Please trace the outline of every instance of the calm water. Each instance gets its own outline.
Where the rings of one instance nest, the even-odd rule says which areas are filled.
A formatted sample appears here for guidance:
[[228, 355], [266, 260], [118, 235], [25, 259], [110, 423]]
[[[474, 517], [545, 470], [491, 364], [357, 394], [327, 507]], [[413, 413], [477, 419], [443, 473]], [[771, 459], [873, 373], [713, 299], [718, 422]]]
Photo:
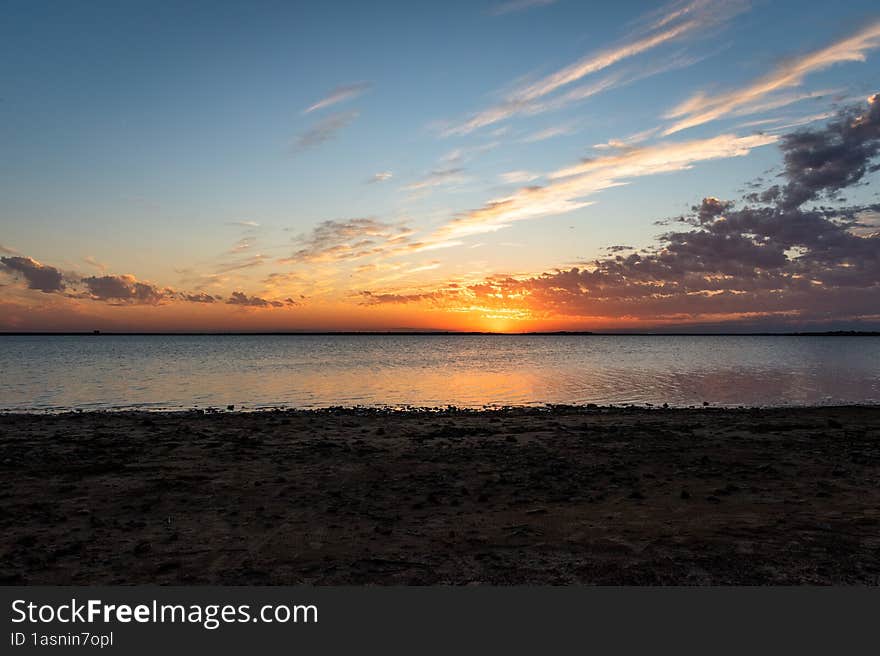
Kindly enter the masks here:
[[708, 401], [714, 405], [779, 405], [880, 403], [880, 337], [749, 337], [477, 336], [149, 336], [53, 337], [1, 336], [0, 345], [0, 409], [118, 408], [123, 407], [180, 408], [234, 405], [238, 407], [360, 405], [467, 406], [558, 403], [648, 403], [684, 406]]

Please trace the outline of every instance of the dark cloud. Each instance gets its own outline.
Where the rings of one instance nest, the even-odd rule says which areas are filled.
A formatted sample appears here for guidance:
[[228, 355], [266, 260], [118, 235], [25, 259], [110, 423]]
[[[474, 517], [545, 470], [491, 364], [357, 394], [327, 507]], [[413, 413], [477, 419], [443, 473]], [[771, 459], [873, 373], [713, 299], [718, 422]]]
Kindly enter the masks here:
[[138, 280], [133, 275], [104, 275], [82, 278], [80, 282], [84, 285], [88, 297], [95, 300], [121, 304], [145, 304], [156, 305], [164, 301], [174, 298], [173, 290], [160, 288], [151, 283]]
[[599, 259], [586, 268], [573, 268], [523, 280], [511, 278], [493, 279], [469, 289], [479, 303], [488, 304], [526, 298], [530, 307], [552, 314], [586, 316], [638, 317], [651, 320], [694, 319], [710, 315], [786, 314], [799, 318], [848, 318], [875, 314], [880, 306], [880, 234], [858, 235], [854, 228], [862, 226], [856, 217], [879, 208], [875, 206], [811, 209], [746, 206], [701, 222], [699, 208], [691, 218], [699, 227], [662, 234], [657, 246], [645, 252]]
[[[28, 257], [0, 257], [0, 268], [25, 279], [29, 288], [49, 293], [63, 293], [70, 297], [104, 302], [113, 305], [157, 305], [165, 302], [176, 301], [204, 304], [212, 304], [222, 301], [223, 297], [203, 292], [179, 292], [167, 287], [162, 288], [150, 282], [139, 280], [134, 275], [106, 275], [82, 277], [69, 273], [66, 279], [58, 269], [38, 262]], [[297, 301], [287, 297], [284, 301], [268, 300], [236, 291], [226, 302], [235, 305], [255, 307], [282, 307], [299, 305]]]
[[20, 276], [24, 278], [29, 288], [48, 293], [61, 292], [64, 288], [63, 275], [61, 271], [51, 266], [45, 265], [29, 257], [17, 256], [5, 256], [0, 258], [0, 266], [14, 275]]
[[441, 299], [444, 295], [435, 292], [429, 293], [406, 294], [386, 293], [375, 293], [368, 291], [364, 291], [359, 294], [362, 300], [360, 304], [365, 305], [398, 304], [402, 304]]
[[712, 221], [728, 210], [733, 206], [733, 202], [725, 202], [713, 197], [708, 197], [703, 199], [700, 205], [692, 207], [692, 211], [696, 213], [696, 218], [699, 224], [704, 224]]
[[765, 204], [776, 203], [781, 198], [782, 190], [778, 185], [774, 185], [760, 192], [751, 192], [745, 196], [745, 200], [752, 203], [761, 203]]
[[798, 207], [808, 201], [815, 200], [823, 196], [832, 197], [835, 193], [860, 181], [871, 168], [871, 162], [880, 152], [880, 93], [869, 98], [869, 106], [867, 112], [860, 108], [851, 108], [843, 111], [822, 130], [802, 130], [783, 136], [781, 146], [784, 156], [784, 172], [789, 181], [783, 191], [783, 203], [786, 208]]
[[264, 284], [273, 286], [282, 285], [293, 283], [301, 283], [305, 281], [301, 274], [293, 272], [272, 272], [263, 281]]
[[688, 227], [663, 233], [653, 247], [627, 255], [616, 251], [585, 266], [550, 272], [530, 278], [497, 276], [463, 290], [447, 288], [440, 292], [404, 294], [369, 293], [364, 297], [368, 303], [403, 303], [429, 300], [450, 306], [496, 309], [528, 308], [535, 316], [559, 315], [659, 321], [751, 320], [763, 316], [783, 317], [786, 321], [853, 320], [880, 315], [880, 205], [843, 206], [837, 203], [829, 207], [808, 204], [862, 181], [880, 152], [878, 101], [874, 99], [867, 112], [847, 108], [825, 127], [784, 136], [785, 183], [747, 196], [743, 206], [709, 196], [679, 220]]
[[238, 291], [234, 291], [230, 297], [226, 302], [227, 304], [248, 307], [257, 307], [266, 308], [273, 307], [277, 308], [284, 307], [285, 302], [264, 299], [256, 296], [249, 296], [243, 292]]
[[222, 297], [216, 297], [203, 292], [189, 294], [185, 293], [179, 295], [181, 299], [188, 302], [199, 303], [214, 303]]

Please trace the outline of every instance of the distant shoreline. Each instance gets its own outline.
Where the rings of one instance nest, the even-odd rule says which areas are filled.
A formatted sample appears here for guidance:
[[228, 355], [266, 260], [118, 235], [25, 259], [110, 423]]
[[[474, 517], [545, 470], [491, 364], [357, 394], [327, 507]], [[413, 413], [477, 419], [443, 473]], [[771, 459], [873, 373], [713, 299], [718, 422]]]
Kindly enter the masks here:
[[645, 337], [808, 337], [880, 337], [880, 331], [817, 331], [767, 332], [615, 332], [569, 331], [507, 333], [470, 331], [466, 332], [446, 331], [339, 331], [265, 332], [222, 332], [194, 331], [148, 332], [78, 331], [0, 331], [0, 337], [17, 336], [42, 336], [46, 337], [77, 336], [99, 337], [106, 336], [255, 336], [443, 336], [497, 336], [501, 337], [542, 336]]
[[278, 405], [252, 406], [219, 404], [215, 406], [160, 406], [154, 407], [133, 405], [104, 407], [0, 408], [0, 417], [60, 417], [72, 415], [95, 415], [111, 417], [131, 415], [188, 417], [193, 416], [273, 415], [322, 417], [331, 416], [366, 417], [399, 416], [409, 415], [441, 418], [445, 416], [550, 416], [556, 413], [592, 415], [602, 414], [677, 413], [705, 412], [723, 414], [729, 413], [827, 411], [880, 410], [880, 403], [859, 401], [854, 403], [804, 404], [775, 405], [690, 403], [686, 404], [624, 403], [612, 404], [523, 404], [470, 406], [453, 404], [441, 406], [395, 405], [364, 405], [294, 406]]

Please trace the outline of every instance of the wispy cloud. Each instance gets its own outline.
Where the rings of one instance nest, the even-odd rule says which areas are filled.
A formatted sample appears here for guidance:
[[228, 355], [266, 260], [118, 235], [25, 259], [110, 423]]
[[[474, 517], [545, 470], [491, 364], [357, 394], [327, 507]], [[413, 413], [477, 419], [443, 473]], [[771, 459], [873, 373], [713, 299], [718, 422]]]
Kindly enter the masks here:
[[557, 97], [542, 102], [538, 99], [528, 100], [522, 100], [510, 98], [485, 110], [480, 111], [461, 123], [444, 128], [441, 133], [445, 136], [460, 136], [469, 134], [479, 129], [508, 119], [516, 115], [534, 115], [561, 108], [571, 103], [581, 101], [620, 85], [623, 79], [622, 74], [613, 74], [590, 84], [581, 85]]
[[566, 136], [574, 134], [577, 130], [572, 124], [564, 124], [562, 125], [552, 126], [532, 133], [522, 138], [522, 142], [527, 143], [534, 143], [543, 141], [561, 136]]
[[617, 47], [598, 52], [568, 66], [538, 81], [517, 90], [512, 97], [513, 101], [526, 102], [543, 97], [561, 88], [624, 60], [676, 39], [698, 27], [698, 21], [689, 21], [658, 33], [646, 36]]
[[351, 84], [340, 86], [332, 90], [324, 97], [302, 111], [306, 114], [326, 108], [345, 101], [351, 100], [361, 95], [371, 88], [370, 82], [360, 82]]
[[524, 170], [515, 170], [500, 174], [499, 179], [505, 184], [524, 184], [535, 180], [541, 177], [540, 174]]
[[463, 169], [458, 167], [453, 168], [441, 169], [432, 171], [427, 175], [421, 179], [406, 185], [405, 189], [412, 191], [416, 191], [444, 185], [456, 184], [466, 181], [467, 178], [463, 175]]
[[427, 262], [411, 266], [399, 262], [393, 263], [383, 262], [373, 263], [361, 266], [356, 269], [357, 273], [362, 276], [372, 276], [365, 279], [363, 284], [371, 286], [389, 283], [400, 279], [438, 269], [442, 266], [441, 260], [432, 260]]
[[553, 180], [577, 177], [595, 173], [607, 174], [616, 179], [684, 170], [691, 167], [695, 162], [748, 155], [752, 149], [776, 141], [777, 137], [769, 135], [753, 135], [742, 137], [732, 134], [723, 134], [715, 137], [681, 142], [665, 142], [641, 148], [635, 148], [616, 154], [584, 160], [578, 164], [551, 172], [548, 177]]
[[378, 183], [385, 182], [393, 178], [393, 174], [390, 170], [376, 173], [367, 180], [367, 183]]
[[84, 257], [83, 256], [83, 261], [90, 266], [102, 272], [106, 271], [107, 265], [98, 261], [94, 256], [89, 255]]
[[261, 265], [269, 260], [269, 256], [259, 253], [242, 260], [236, 260], [229, 262], [224, 262], [218, 265], [216, 269], [217, 273], [228, 273], [234, 271], [238, 271], [253, 268]]
[[300, 151], [317, 146], [334, 138], [338, 132], [347, 126], [360, 115], [355, 111], [350, 112], [338, 113], [331, 114], [319, 121], [297, 137], [294, 145], [294, 149]]
[[810, 100], [821, 100], [830, 96], [835, 96], [841, 92], [841, 89], [823, 89], [813, 91], [778, 94], [774, 94], [762, 102], [756, 102], [748, 104], [732, 112], [732, 116], [743, 116], [767, 112]]
[[678, 119], [663, 132], [668, 135], [732, 115], [742, 116], [800, 101], [805, 96], [790, 94], [767, 99], [772, 94], [799, 86], [809, 74], [826, 69], [836, 64], [847, 62], [864, 62], [869, 51], [880, 47], [880, 22], [875, 22], [851, 36], [803, 56], [797, 57], [779, 65], [768, 74], [743, 87], [719, 94], [697, 93], [668, 112], [666, 118]]
[[291, 264], [348, 261], [379, 254], [408, 243], [412, 230], [403, 225], [387, 223], [371, 217], [340, 220], [326, 220], [317, 225], [310, 234], [302, 235], [296, 240], [300, 247], [291, 257], [282, 259], [281, 263]]
[[795, 118], [786, 119], [784, 118], [775, 125], [768, 131], [775, 132], [779, 132], [806, 125], [833, 117], [834, 113], [829, 111]]
[[236, 254], [241, 253], [248, 250], [252, 248], [255, 243], [255, 238], [251, 237], [243, 237], [236, 242], [229, 251], [230, 254]]
[[500, 16], [508, 14], [520, 12], [535, 8], [542, 7], [554, 4], [558, 0], [509, 0], [509, 1], [497, 4], [490, 8], [487, 13], [493, 16]]
[[[747, 9], [748, 4], [742, 0], [693, 0], [687, 3], [675, 2], [665, 7], [665, 14], [655, 19], [651, 25], [636, 31], [617, 45], [592, 53], [575, 62], [533, 82], [522, 84], [506, 95], [504, 101], [475, 114], [462, 123], [446, 128], [442, 133], [447, 136], [463, 135], [522, 113], [533, 114], [561, 107], [644, 77], [648, 74], [644, 70], [628, 75], [618, 73], [591, 84], [571, 89], [563, 96], [547, 98], [563, 88], [624, 61], [658, 47], [691, 36], [703, 35], [709, 30], [722, 24]], [[650, 74], [659, 73], [686, 62], [680, 59], [675, 66], [660, 62]]]
[[603, 143], [596, 144], [592, 147], [599, 150], [604, 150], [615, 149], [619, 150], [631, 148], [635, 145], [649, 139], [660, 131], [660, 127], [654, 127], [630, 135], [621, 139], [611, 139]]
[[482, 207], [459, 216], [437, 231], [433, 238], [437, 240], [446, 240], [495, 231], [509, 226], [512, 222], [569, 212], [592, 204], [585, 198], [605, 189], [626, 184], [631, 178], [689, 169], [697, 162], [715, 159], [744, 156], [753, 149], [777, 141], [776, 135], [754, 135], [742, 137], [730, 134], [710, 138], [685, 142], [671, 142], [627, 150], [621, 153], [585, 160], [575, 165], [552, 172], [547, 176], [551, 181], [547, 185], [522, 188], [512, 195], [491, 201]]

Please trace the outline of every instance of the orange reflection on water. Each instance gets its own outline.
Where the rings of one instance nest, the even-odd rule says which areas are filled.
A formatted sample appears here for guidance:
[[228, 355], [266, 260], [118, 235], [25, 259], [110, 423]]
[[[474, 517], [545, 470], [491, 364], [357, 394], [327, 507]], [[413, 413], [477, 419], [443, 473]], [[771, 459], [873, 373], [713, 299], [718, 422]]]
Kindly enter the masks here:
[[0, 409], [133, 407], [137, 406], [177, 408], [235, 405], [239, 407], [364, 405], [463, 406], [557, 403], [639, 403], [759, 405], [880, 402], [880, 339], [851, 337], [663, 337], [462, 335], [300, 336], [121, 336], [83, 337], [4, 337], [0, 357]]

